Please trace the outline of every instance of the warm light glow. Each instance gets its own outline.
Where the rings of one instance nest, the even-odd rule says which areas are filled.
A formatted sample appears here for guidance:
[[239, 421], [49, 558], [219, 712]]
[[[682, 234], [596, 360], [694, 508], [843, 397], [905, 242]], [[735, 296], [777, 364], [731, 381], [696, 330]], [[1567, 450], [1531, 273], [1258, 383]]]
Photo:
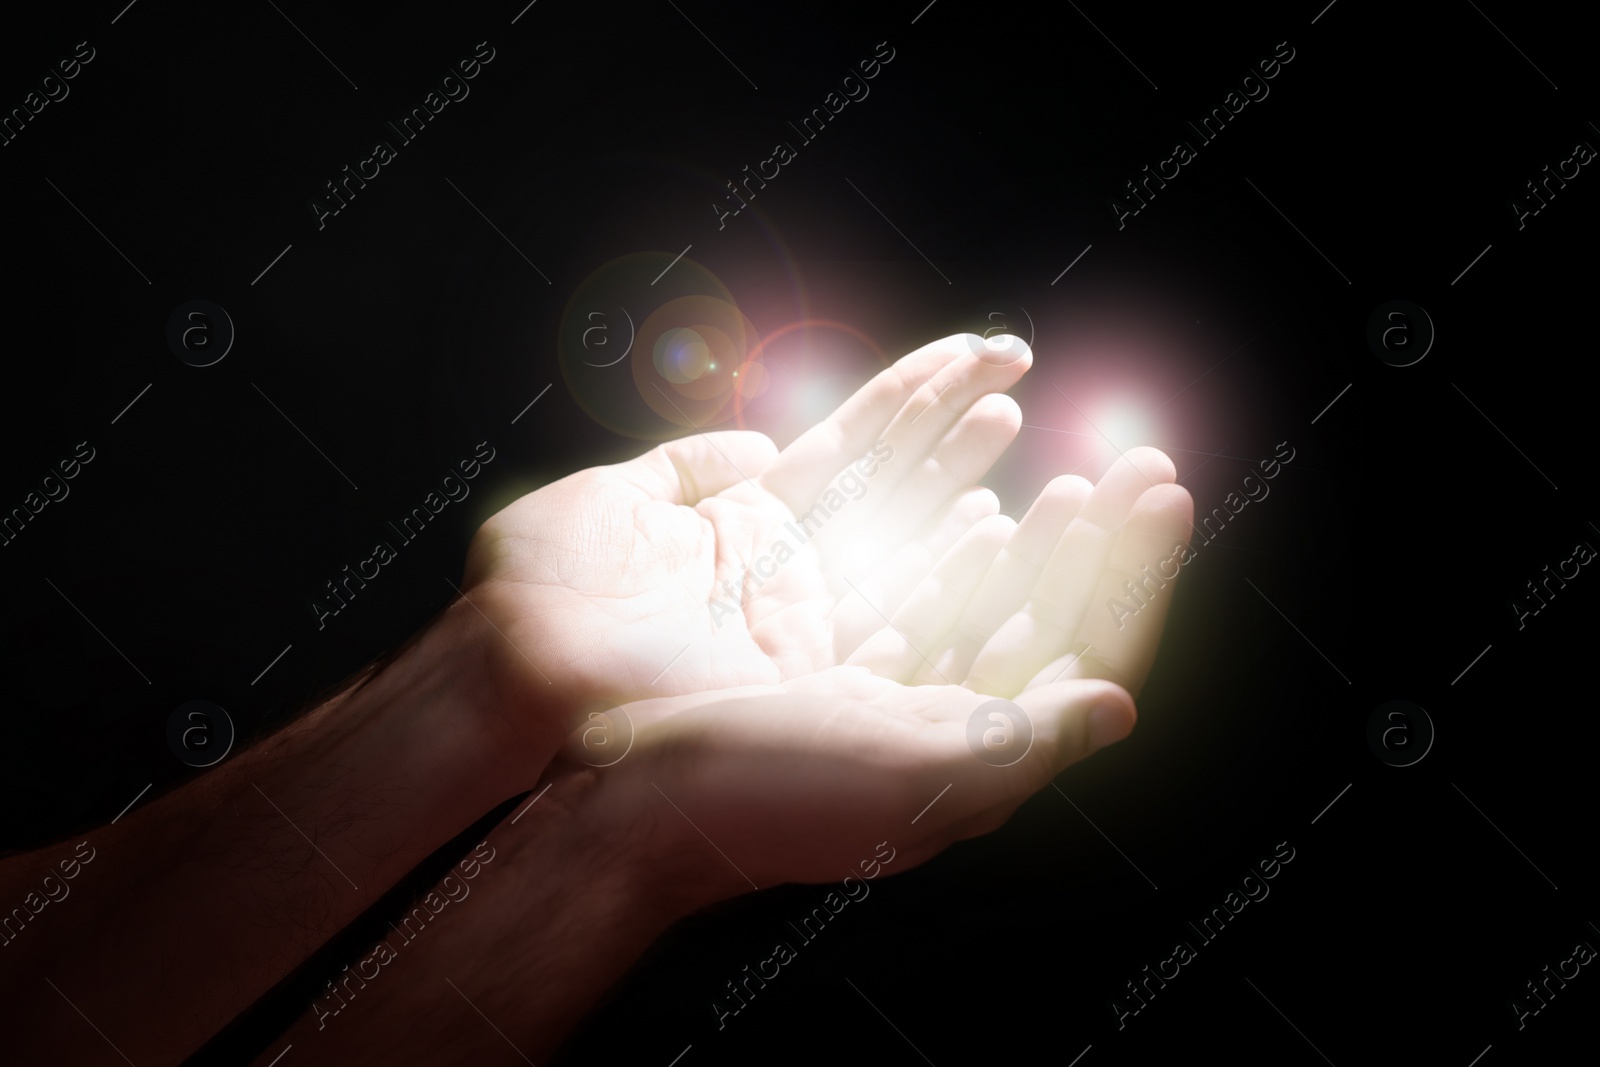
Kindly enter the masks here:
[[1103, 411], [1094, 413], [1093, 417], [1094, 425], [1113, 447], [1122, 452], [1141, 445], [1155, 444], [1152, 422], [1140, 407], [1122, 400], [1106, 405]]

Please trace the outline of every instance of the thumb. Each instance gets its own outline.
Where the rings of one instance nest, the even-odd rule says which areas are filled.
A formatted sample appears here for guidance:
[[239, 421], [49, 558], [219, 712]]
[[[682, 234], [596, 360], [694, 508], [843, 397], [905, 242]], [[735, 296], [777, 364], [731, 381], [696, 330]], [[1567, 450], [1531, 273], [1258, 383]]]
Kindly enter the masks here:
[[1130, 735], [1137, 718], [1135, 702], [1127, 690], [1113, 682], [1101, 679], [1070, 679], [1022, 693], [1015, 701], [1031, 721], [1035, 732], [1034, 746], [1038, 761], [1034, 769], [1039, 778], [1036, 787], [1042, 787], [1068, 766]]
[[[948, 766], [959, 775], [967, 815], [976, 817], [979, 825], [966, 827], [959, 837], [992, 830], [1017, 806], [1051, 782], [1064, 768], [1129, 734], [1135, 718], [1134, 701], [1124, 688], [1103, 679], [1071, 679], [1022, 693], [1014, 701], [996, 697], [976, 703], [963, 701], [968, 711], [954, 720], [966, 732], [960, 756]], [[957, 818], [962, 814], [953, 807], [948, 814]]]
[[752, 431], [723, 431], [699, 434], [663, 443], [638, 458], [613, 466], [612, 471], [655, 499], [689, 506], [761, 474], [777, 455], [776, 446], [765, 434]]

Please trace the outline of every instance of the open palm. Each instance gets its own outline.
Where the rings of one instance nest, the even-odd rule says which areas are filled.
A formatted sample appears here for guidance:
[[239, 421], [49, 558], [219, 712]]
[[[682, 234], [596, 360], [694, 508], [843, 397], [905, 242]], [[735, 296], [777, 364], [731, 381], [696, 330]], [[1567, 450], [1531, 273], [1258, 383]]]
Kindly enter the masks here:
[[1053, 479], [1019, 522], [993, 514], [968, 524], [936, 561], [906, 571], [897, 602], [840, 665], [768, 685], [642, 701], [625, 709], [635, 734], [627, 763], [601, 773], [619, 822], [643, 810], [657, 813], [647, 834], [680, 869], [675, 874], [710, 901], [779, 882], [833, 880], [877, 841], [892, 841], [905, 853], [896, 870], [922, 862], [957, 840], [994, 830], [1029, 796], [1069, 764], [1128, 734], [1135, 719], [1134, 701], [1155, 659], [1176, 577], [1173, 547], [1186, 543], [1193, 505], [1167, 456], [1153, 448], [1135, 448], [1119, 457], [1095, 485], [1073, 475]]
[[598, 783], [590, 801], [594, 832], [650, 854], [648, 865], [660, 883], [687, 888], [695, 906], [786, 882], [837, 882], [884, 841], [898, 854], [890, 873], [921, 864], [956, 841], [995, 830], [1028, 798], [1067, 766], [1127, 734], [1134, 720], [1133, 704], [1122, 687], [1105, 680], [1069, 679], [1035, 688], [1020, 696], [1013, 712], [1029, 722], [1028, 742], [1002, 760], [984, 761], [971, 748], [971, 718], [993, 701], [957, 685], [906, 686], [853, 666], [839, 666], [783, 683], [640, 701], [626, 707], [637, 734], [633, 751], [615, 766], [596, 771], [557, 763], [552, 778], [575, 773]]
[[1015, 437], [1021, 413], [1003, 393], [1030, 367], [1032, 355], [1021, 341], [996, 349], [963, 334], [927, 346], [898, 361], [781, 453], [760, 433], [706, 433], [670, 442], [631, 462], [581, 471], [515, 502], [484, 523], [468, 552], [465, 595], [506, 640], [490, 643], [490, 663], [515, 707], [508, 712], [556, 718], [562, 733], [584, 706], [747, 685], [774, 684], [841, 664], [957, 540], [998, 506], [993, 494], [974, 486]]

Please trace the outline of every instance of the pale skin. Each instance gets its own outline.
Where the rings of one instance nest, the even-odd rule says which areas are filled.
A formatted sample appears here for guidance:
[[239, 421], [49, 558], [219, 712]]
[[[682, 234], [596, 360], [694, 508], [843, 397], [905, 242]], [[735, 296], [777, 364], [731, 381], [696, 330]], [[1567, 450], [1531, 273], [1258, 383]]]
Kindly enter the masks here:
[[[1076, 482], [1054, 483], [1019, 525], [998, 516], [994, 495], [976, 485], [1019, 429], [1017, 405], [1002, 395], [1032, 364], [1025, 345], [977, 356], [968, 337], [942, 340], [904, 358], [782, 453], [758, 433], [696, 434], [629, 462], [581, 472], [523, 498], [486, 522], [469, 550], [463, 596], [386, 668], [199, 780], [86, 835], [100, 851], [67, 900], [46, 910], [0, 953], [0, 980], [31, 1025], [13, 1047], [70, 1062], [120, 1053], [138, 1064], [181, 1060], [290, 971], [434, 849], [500, 802], [545, 780], [557, 783], [518, 823], [490, 834], [499, 854], [474, 883], [473, 897], [439, 916], [451, 933], [421, 938], [337, 1020], [320, 1029], [310, 1014], [286, 1037], [308, 1056], [337, 1061], [339, 1043], [411, 1033], [385, 1060], [430, 1063], [474, 1021], [516, 1062], [481, 1010], [528, 1056], [544, 1055], [663, 928], [706, 903], [784, 882], [836, 881], [881, 840], [894, 839], [899, 870], [997, 825], [1056, 772], [1132, 729], [1135, 696], [1153, 658], [1170, 592], [1113, 633], [1090, 607], [1130, 560], [1163, 560], [1188, 529], [1191, 504], [1159, 452], [1134, 449], [1088, 494]], [[745, 568], [878, 441], [893, 449], [854, 500], [768, 578], [741, 589]], [[1014, 699], [1034, 723], [1033, 748], [1003, 769], [975, 759], [965, 740], [970, 712], [996, 695]], [[627, 757], [603, 771], [585, 766], [571, 738], [594, 700], [617, 704], [635, 732]], [[70, 844], [0, 861], [0, 892], [20, 900]], [[566, 915], [564, 927], [517, 918], [533, 913]], [[948, 783], [955, 784], [914, 826], [908, 821]], [[713, 614], [733, 586], [738, 612]], [[431, 975], [460, 973], [455, 992]]]
[[[1019, 523], [977, 505], [959, 533], [907, 551], [903, 568], [882, 581], [893, 626], [880, 615], [842, 642], [848, 662], [763, 685], [639, 701], [622, 707], [634, 730], [633, 746], [619, 762], [601, 769], [583, 764], [599, 754], [575, 738], [553, 764], [538, 802], [488, 835], [500, 866], [482, 871], [467, 905], [448, 910], [333, 1019], [309, 1012], [270, 1051], [288, 1043], [329, 1064], [365, 1053], [397, 1064], [424, 1063], [441, 1054], [487, 1063], [544, 1062], [580, 1016], [671, 923], [711, 903], [784, 882], [837, 883], [883, 840], [893, 845], [896, 872], [926, 861], [956, 841], [992, 831], [1061, 770], [1131, 731], [1136, 696], [1153, 662], [1171, 593], [1167, 588], [1121, 628], [1103, 602], [1186, 539], [1193, 507], [1168, 458], [1153, 449], [1134, 449], [1094, 484], [1073, 476], [1053, 480]], [[1015, 699], [1037, 731], [1023, 759], [998, 768], [975, 758], [967, 742], [967, 719], [990, 695]], [[745, 606], [756, 634], [768, 618], [758, 601]], [[825, 611], [799, 612], [802, 636]], [[586, 857], [576, 868], [561, 860], [569, 846]], [[699, 455], [713, 475], [722, 468], [710, 449]], [[973, 418], [992, 419], [1002, 406], [983, 406]], [[859, 434], [844, 459], [865, 447]]]
[[[994, 494], [975, 484], [1013, 440], [1021, 424], [1018, 406], [1003, 394], [1032, 364], [1025, 346], [977, 357], [954, 337], [905, 356], [780, 454], [763, 434], [737, 432], [690, 435], [627, 463], [581, 471], [517, 501], [485, 523], [468, 551], [467, 595], [507, 638], [490, 651], [503, 689], [567, 707], [600, 697], [614, 702], [782, 681], [842, 663], [909, 591], [909, 586], [974, 522], [999, 510]], [[845, 507], [769, 579], [743, 593], [746, 569], [783, 536], [782, 530], [879, 441], [893, 453], [868, 480], [868, 494]], [[536, 727], [548, 720], [508, 707], [509, 734]], [[851, 536], [869, 525], [878, 527], [865, 539]], [[730, 588], [737, 611], [724, 615]]]

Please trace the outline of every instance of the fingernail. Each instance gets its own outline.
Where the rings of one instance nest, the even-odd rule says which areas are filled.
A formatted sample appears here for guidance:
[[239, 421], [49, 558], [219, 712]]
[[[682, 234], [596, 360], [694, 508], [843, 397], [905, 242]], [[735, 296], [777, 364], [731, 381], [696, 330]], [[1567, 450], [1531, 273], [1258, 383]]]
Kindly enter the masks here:
[[1031, 347], [1019, 337], [1009, 334], [1002, 334], [983, 338], [982, 345], [975, 352], [982, 362], [995, 366], [1006, 366], [1032, 356]]
[[1093, 708], [1089, 715], [1088, 724], [1089, 747], [1091, 752], [1126, 738], [1131, 732], [1133, 724], [1132, 717], [1125, 706], [1119, 703], [1103, 703]]

